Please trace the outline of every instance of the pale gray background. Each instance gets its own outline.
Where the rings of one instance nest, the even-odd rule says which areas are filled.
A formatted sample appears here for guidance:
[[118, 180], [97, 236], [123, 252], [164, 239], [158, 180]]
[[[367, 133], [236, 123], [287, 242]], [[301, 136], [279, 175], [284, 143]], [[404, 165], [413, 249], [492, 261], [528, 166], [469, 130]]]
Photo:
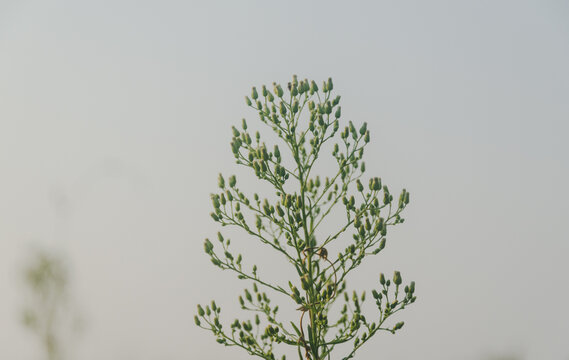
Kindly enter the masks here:
[[[493, 355], [517, 354], [528, 360], [569, 359], [568, 218], [569, 44], [569, 3], [565, 1], [304, 1], [149, 2], [133, 1], [0, 1], [0, 359], [38, 359], [38, 346], [18, 322], [23, 296], [18, 272], [31, 249], [43, 245], [63, 250], [72, 270], [74, 300], [86, 325], [83, 334], [73, 346], [73, 360], [248, 359], [244, 353], [217, 345], [211, 335], [193, 326], [195, 304], [216, 298], [229, 314], [243, 285], [211, 266], [202, 249], [203, 238], [218, 231], [208, 214], [218, 172], [239, 173], [229, 149], [230, 127], [244, 117], [255, 120], [242, 101], [252, 85], [288, 80], [293, 73], [321, 81], [331, 75], [342, 98], [344, 120], [367, 121], [373, 135], [367, 158], [369, 175], [379, 175], [395, 189], [408, 188], [413, 196], [405, 224], [392, 233], [386, 253], [364, 265], [353, 285], [369, 289], [377, 283], [377, 273], [400, 269], [405, 279], [417, 280], [418, 303], [400, 316], [408, 323], [399, 335], [379, 335], [360, 355], [362, 359], [483, 359]], [[257, 255], [265, 254], [263, 247], [248, 248]], [[263, 268], [267, 275], [280, 270]]]

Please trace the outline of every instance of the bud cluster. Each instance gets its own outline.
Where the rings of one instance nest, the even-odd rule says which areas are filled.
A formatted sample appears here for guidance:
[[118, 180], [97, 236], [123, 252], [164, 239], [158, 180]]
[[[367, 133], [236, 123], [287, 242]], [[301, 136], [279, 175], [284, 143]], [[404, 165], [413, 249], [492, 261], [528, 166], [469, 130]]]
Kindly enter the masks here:
[[[211, 218], [222, 225], [239, 228], [250, 237], [283, 255], [296, 270], [298, 277], [283, 287], [259, 277], [257, 266], [246, 267], [241, 254], [231, 253], [231, 241], [218, 232], [218, 246], [206, 238], [203, 249], [216, 267], [235, 272], [238, 278], [253, 282], [253, 290], [246, 289], [238, 299], [242, 309], [256, 313], [252, 319], [242, 321], [237, 319], [231, 323], [229, 331], [223, 331], [219, 316], [220, 308], [214, 303], [205, 307], [199, 306], [195, 321], [198, 326], [212, 331], [220, 344], [241, 347], [250, 354], [266, 359], [275, 360], [275, 344], [294, 346], [305, 359], [318, 360], [329, 358], [336, 344], [352, 341], [353, 349], [344, 359], [352, 358], [357, 350], [381, 329], [393, 333], [403, 327], [402, 321], [388, 328], [383, 323], [392, 315], [415, 301], [414, 281], [404, 287], [404, 296], [400, 298], [401, 275], [397, 270], [391, 280], [380, 274], [381, 290], [371, 291], [380, 314], [376, 321], [368, 322], [360, 306], [366, 299], [365, 293], [348, 295], [346, 288], [346, 277], [360, 265], [367, 256], [377, 254], [385, 248], [388, 228], [404, 221], [401, 214], [409, 202], [409, 192], [403, 189], [396, 204], [389, 189], [379, 177], [363, 178], [366, 168], [363, 158], [365, 147], [371, 140], [367, 122], [358, 127], [351, 121], [342, 121], [341, 97], [333, 94], [334, 85], [330, 78], [318, 86], [315, 81], [294, 77], [285, 87], [275, 83], [271, 86], [253, 87], [249, 96], [245, 97], [246, 104], [257, 112], [260, 121], [274, 131], [280, 143], [268, 144], [262, 140], [260, 131], [251, 132], [246, 120], [242, 119], [240, 128], [232, 127], [231, 151], [237, 163], [251, 170], [257, 178], [272, 184], [277, 198], [262, 198], [255, 192], [251, 198], [239, 189], [235, 175], [226, 178], [219, 173], [217, 184], [220, 191], [211, 195], [213, 210]], [[298, 321], [284, 324], [276, 319], [278, 306], [272, 306], [268, 297], [259, 287], [285, 295], [300, 312]], [[328, 176], [313, 175], [313, 166], [322, 153], [322, 146], [329, 140], [338, 169]], [[345, 210], [346, 223], [337, 224], [329, 236], [317, 240], [316, 233], [336, 205]], [[344, 303], [338, 319], [330, 319], [329, 306], [343, 298]], [[328, 252], [327, 245], [335, 241], [343, 241], [345, 248], [334, 255]]]

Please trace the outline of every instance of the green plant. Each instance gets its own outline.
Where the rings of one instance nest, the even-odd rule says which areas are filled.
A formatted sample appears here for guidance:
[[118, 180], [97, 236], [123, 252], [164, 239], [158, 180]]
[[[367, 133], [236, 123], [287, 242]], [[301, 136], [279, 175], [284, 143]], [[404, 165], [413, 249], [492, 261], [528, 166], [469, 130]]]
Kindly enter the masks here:
[[[199, 305], [195, 321], [198, 326], [212, 331], [220, 344], [242, 347], [250, 354], [266, 359], [276, 359], [275, 343], [296, 347], [299, 358], [316, 360], [328, 359], [340, 343], [352, 343], [343, 359], [350, 359], [361, 346], [380, 331], [397, 332], [403, 325], [403, 321], [387, 327], [386, 322], [394, 314], [415, 301], [415, 283], [403, 286], [400, 273], [396, 271], [391, 280], [379, 274], [380, 289], [371, 291], [379, 313], [372, 322], [361, 312], [366, 292], [347, 294], [346, 277], [360, 265], [366, 256], [378, 254], [385, 246], [388, 227], [405, 221], [400, 215], [409, 201], [409, 194], [404, 188], [395, 204], [389, 189], [376, 177], [370, 178], [367, 186], [360, 180], [366, 168], [362, 160], [365, 146], [370, 140], [370, 133], [365, 122], [358, 130], [350, 120], [340, 131], [340, 96], [332, 97], [333, 84], [331, 79], [326, 80], [320, 90], [314, 81], [300, 80], [295, 75], [286, 92], [276, 83], [272, 93], [263, 85], [260, 92], [253, 87], [251, 97], [245, 97], [247, 105], [257, 111], [261, 121], [273, 130], [286, 151], [282, 151], [278, 144], [271, 148], [262, 141], [258, 131], [253, 138], [247, 130], [247, 122], [243, 119], [241, 131], [234, 127], [231, 148], [237, 163], [253, 170], [258, 178], [269, 183], [276, 192], [276, 199], [262, 199], [255, 193], [252, 200], [238, 188], [235, 176], [229, 176], [227, 183], [220, 173], [218, 185], [221, 191], [211, 196], [214, 210], [210, 216], [221, 225], [236, 227], [286, 258], [298, 275], [286, 288], [259, 277], [256, 264], [250, 271], [245, 269], [242, 255], [230, 252], [230, 240], [218, 233], [219, 251], [210, 240], [205, 239], [205, 250], [216, 267], [235, 272], [239, 279], [252, 281], [252, 290], [246, 289], [239, 300], [242, 309], [256, 312], [254, 319], [242, 321], [236, 319], [225, 332], [219, 316], [222, 309], [214, 302], [206, 306]], [[277, 319], [278, 307], [273, 305], [264, 289], [285, 295], [300, 313], [293, 321], [285, 322]], [[331, 176], [321, 178], [311, 174], [325, 144], [330, 142], [337, 169]], [[316, 232], [335, 206], [344, 205], [346, 221], [324, 238], [317, 241]], [[329, 249], [340, 239], [345, 247], [333, 255]], [[332, 320], [331, 306], [339, 300], [344, 303]]]
[[68, 273], [63, 261], [58, 255], [49, 253], [45, 251], [40, 251], [34, 256], [33, 260], [24, 270], [24, 281], [30, 295], [30, 301], [23, 312], [22, 321], [25, 327], [32, 331], [40, 339], [47, 360], [57, 360], [62, 359], [62, 337], [61, 330], [67, 294], [68, 280]]

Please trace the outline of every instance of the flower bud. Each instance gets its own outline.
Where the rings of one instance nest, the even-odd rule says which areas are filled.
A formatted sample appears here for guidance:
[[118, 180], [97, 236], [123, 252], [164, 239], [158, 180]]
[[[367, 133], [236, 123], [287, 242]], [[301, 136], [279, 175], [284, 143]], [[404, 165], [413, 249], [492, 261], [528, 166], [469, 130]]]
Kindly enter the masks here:
[[341, 96], [338, 95], [333, 101], [332, 103], [334, 107], [335, 106], [338, 105], [340, 101], [341, 97]]
[[335, 113], [335, 117], [338, 118], [342, 117], [341, 116], [341, 107], [338, 107]]
[[380, 273], [380, 275], [379, 280], [381, 285], [385, 285], [386, 283], [385, 277], [383, 273]]
[[361, 221], [360, 217], [356, 217], [354, 221], [354, 226], [355, 228], [359, 228], [361, 225]]
[[213, 197], [212, 195], [212, 203], [215, 209], [219, 209], [220, 207], [219, 197], [218, 195], [214, 195]]
[[221, 173], [220, 173], [218, 177], [218, 184], [219, 188], [223, 189], [225, 186], [225, 182], [223, 177]]
[[394, 326], [393, 330], [395, 330], [393, 331], [401, 329], [403, 327], [404, 323], [405, 322], [399, 322]]
[[327, 84], [327, 90], [329, 91], [333, 90], [333, 87], [332, 78], [329, 78]]
[[280, 85], [276, 84], [274, 86], [274, 91], [276, 95], [280, 98], [282, 97], [284, 93], [282, 87]]
[[252, 104], [252, 103], [248, 96], [245, 96], [245, 99], [247, 106], [251, 106]]
[[318, 87], [315, 81], [313, 79], [311, 82], [310, 89], [310, 93], [312, 94], [318, 91]]
[[364, 135], [366, 133], [367, 129], [367, 122], [364, 122], [359, 131], [360, 135]]
[[238, 129], [233, 126], [232, 127], [233, 136], [237, 138], [238, 137], [240, 136], [240, 131], [239, 133]]
[[360, 192], [364, 191], [363, 190], [363, 186], [360, 180], [358, 178], [356, 181], [357, 190]]
[[366, 131], [364, 137], [364, 141], [365, 143], [369, 143], [370, 139], [370, 135], [369, 131]]
[[205, 314], [205, 312], [201, 305], [198, 304], [197, 307], [199, 316], [204, 316]]
[[207, 254], [210, 254], [213, 249], [213, 245], [210, 241], [209, 239], [205, 239], [204, 245], [204, 249]]
[[246, 288], [245, 290], [245, 295], [246, 299], [250, 302], [252, 302], [252, 296], [248, 290]]
[[229, 184], [232, 189], [236, 184], [236, 179], [235, 175], [231, 175], [233, 176], [230, 176], [229, 180]]
[[298, 89], [297, 85], [293, 85], [291, 90], [291, 94], [293, 97], [298, 95]]
[[310, 283], [309, 279], [308, 274], [306, 274], [301, 277], [301, 283], [302, 289], [306, 291], [306, 290], [310, 289]]
[[332, 110], [332, 106], [330, 102], [328, 100], [325, 105], [325, 113], [327, 114], [331, 114]]
[[254, 88], [253, 86], [252, 91], [251, 97], [255, 100], [258, 98], [258, 94], [255, 86]]
[[386, 239], [384, 238], [382, 238], [379, 245], [378, 249], [381, 250], [385, 247], [386, 241]]
[[394, 274], [393, 279], [393, 283], [397, 285], [401, 285], [402, 281], [401, 275], [399, 271], [395, 271]]
[[245, 119], [243, 117], [242, 122], [242, 126], [243, 130], [246, 130], [247, 128], [247, 124]]

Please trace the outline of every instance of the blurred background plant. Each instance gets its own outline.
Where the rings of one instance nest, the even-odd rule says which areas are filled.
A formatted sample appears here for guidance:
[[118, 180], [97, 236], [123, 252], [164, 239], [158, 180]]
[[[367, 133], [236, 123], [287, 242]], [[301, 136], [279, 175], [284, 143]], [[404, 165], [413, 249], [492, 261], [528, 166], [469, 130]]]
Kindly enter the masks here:
[[22, 313], [22, 323], [37, 339], [40, 343], [44, 358], [48, 360], [61, 360], [65, 358], [65, 348], [66, 338], [69, 330], [77, 331], [79, 323], [76, 318], [72, 320], [69, 304], [69, 270], [62, 254], [56, 251], [49, 251], [45, 249], [35, 251], [22, 273], [27, 295], [26, 304]]

